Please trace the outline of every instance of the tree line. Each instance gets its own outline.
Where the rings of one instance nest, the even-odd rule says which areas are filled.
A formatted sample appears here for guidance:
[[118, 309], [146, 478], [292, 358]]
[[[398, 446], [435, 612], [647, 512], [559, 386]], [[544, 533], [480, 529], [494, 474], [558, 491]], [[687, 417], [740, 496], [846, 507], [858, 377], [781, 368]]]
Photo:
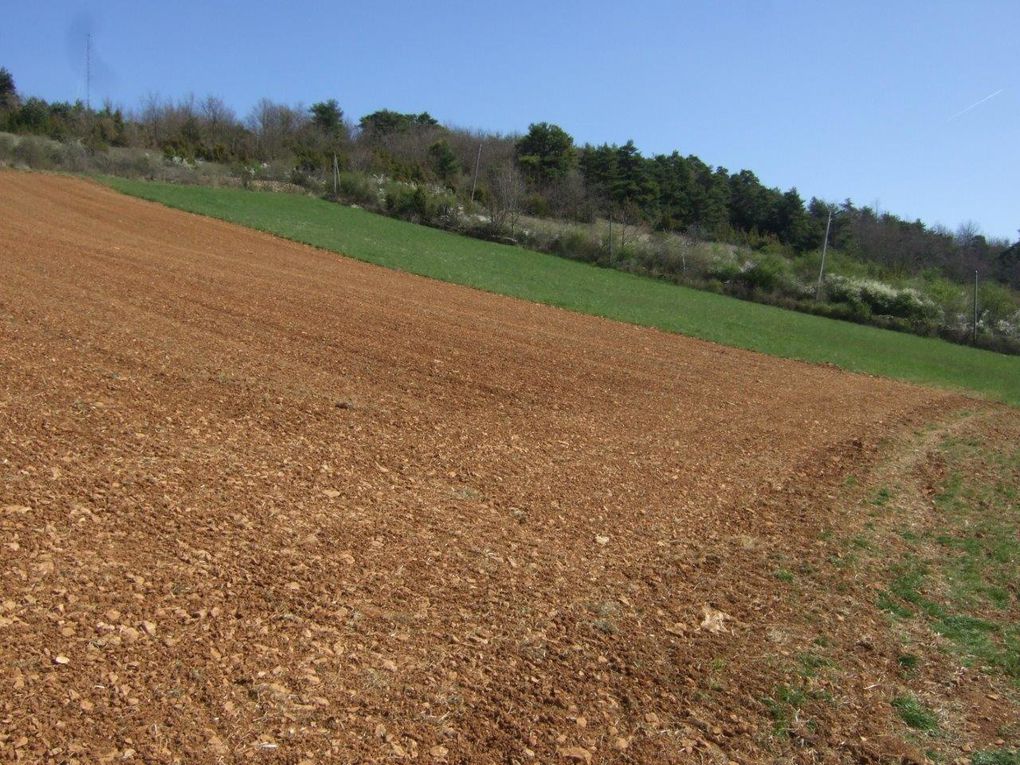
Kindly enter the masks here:
[[509, 136], [444, 126], [428, 113], [404, 113], [383, 109], [350, 121], [334, 98], [303, 107], [261, 99], [242, 120], [221, 98], [166, 100], [150, 96], [132, 113], [107, 103], [95, 110], [80, 102], [50, 102], [34, 97], [21, 98], [10, 72], [0, 68], [0, 130], [80, 141], [93, 152], [108, 147], [139, 147], [162, 152], [166, 157], [244, 167], [274, 163], [288, 167], [295, 176], [330, 174], [335, 158], [341, 169], [443, 188], [465, 203], [478, 202], [494, 222], [512, 229], [521, 214], [578, 221], [609, 219], [621, 225], [688, 235], [791, 256], [820, 248], [831, 215], [830, 246], [896, 277], [934, 272], [959, 283], [978, 275], [1020, 289], [1020, 243], [986, 239], [972, 223], [950, 230], [845, 201], [837, 204], [813, 198], [805, 202], [796, 188], [785, 190], [764, 185], [750, 169], [733, 172], [679, 152], [644, 156], [631, 140], [623, 144], [580, 145], [561, 127], [545, 122], [534, 122], [524, 136]]

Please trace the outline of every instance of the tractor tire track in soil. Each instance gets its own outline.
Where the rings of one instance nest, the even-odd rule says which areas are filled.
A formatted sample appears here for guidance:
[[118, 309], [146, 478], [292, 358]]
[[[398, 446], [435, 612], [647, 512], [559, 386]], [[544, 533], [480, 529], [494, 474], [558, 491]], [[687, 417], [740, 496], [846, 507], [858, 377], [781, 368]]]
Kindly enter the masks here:
[[[768, 627], [789, 611], [772, 575], [771, 550], [807, 548], [812, 508], [852, 468], [870, 463], [883, 434], [958, 405], [958, 396], [768, 357], [388, 271], [238, 227], [131, 199], [83, 180], [0, 171], [0, 760], [31, 762], [345, 762], [408, 759], [443, 762], [587, 762], [764, 761], [789, 744], [771, 739], [769, 715], [759, 700], [772, 682], [768, 663], [748, 662], [742, 687], [706, 693], [713, 658], [760, 655]], [[872, 719], [864, 708], [817, 744], [837, 754], [845, 732], [867, 733]]]

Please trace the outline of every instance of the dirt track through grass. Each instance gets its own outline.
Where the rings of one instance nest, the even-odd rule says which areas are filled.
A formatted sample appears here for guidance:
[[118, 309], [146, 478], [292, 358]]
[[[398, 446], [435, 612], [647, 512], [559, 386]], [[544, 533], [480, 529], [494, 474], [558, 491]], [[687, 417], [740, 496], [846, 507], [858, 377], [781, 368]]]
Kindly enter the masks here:
[[[441, 762], [672, 762], [683, 756], [763, 761], [793, 744], [776, 736], [767, 704], [775, 668], [742, 657], [760, 656], [769, 629], [795, 613], [775, 587], [776, 550], [802, 548], [816, 498], [824, 498], [852, 467], [868, 465], [883, 434], [959, 403], [945, 393], [780, 360], [396, 273], [229, 225], [133, 200], [84, 181], [0, 172], [0, 576], [0, 759], [89, 762], [131, 756], [149, 762], [321, 762], [412, 757]], [[890, 713], [857, 706], [818, 740], [819, 750], [854, 757], [859, 737], [886, 723]], [[718, 663], [744, 676], [740, 686], [713, 686]]]

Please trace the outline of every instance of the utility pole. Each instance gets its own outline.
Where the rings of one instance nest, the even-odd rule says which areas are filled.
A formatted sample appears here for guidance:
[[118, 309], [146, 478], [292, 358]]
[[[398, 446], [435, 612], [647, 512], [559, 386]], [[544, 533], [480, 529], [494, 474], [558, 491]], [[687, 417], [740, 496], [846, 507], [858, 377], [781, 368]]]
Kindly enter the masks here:
[[612, 261], [613, 253], [613, 215], [612, 208], [610, 205], [609, 214], [609, 233], [608, 237], [609, 249], [609, 255], [610, 261]]
[[338, 160], [337, 155], [334, 151], [333, 158], [333, 182], [334, 198], [338, 198], [338, 185], [339, 177]]
[[975, 270], [974, 278], [973, 301], [973, 314], [972, 337], [972, 344], [976, 345], [978, 314], [978, 271]]
[[824, 275], [825, 263], [827, 251], [827, 245], [830, 231], [832, 216], [831, 208], [829, 211], [823, 246], [820, 269], [816, 291], [816, 302], [820, 302]]
[[482, 148], [482, 144], [480, 141], [477, 152], [472, 184], [471, 195], [470, 199], [473, 205], [475, 198], [475, 194], [480, 162], [480, 157]]

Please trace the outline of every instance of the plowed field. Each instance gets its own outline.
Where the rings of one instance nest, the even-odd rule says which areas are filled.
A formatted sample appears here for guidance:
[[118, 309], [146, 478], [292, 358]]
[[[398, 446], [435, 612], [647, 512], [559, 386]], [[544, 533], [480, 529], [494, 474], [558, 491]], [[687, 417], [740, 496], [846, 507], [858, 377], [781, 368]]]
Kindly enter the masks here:
[[[813, 560], [820, 520], [845, 476], [874, 462], [882, 439], [960, 404], [945, 393], [772, 358], [421, 279], [129, 198], [85, 181], [2, 171], [0, 194], [0, 760], [29, 762], [335, 762], [410, 759], [445, 762], [756, 762], [797, 753], [789, 738], [775, 738], [767, 704], [784, 654], [782, 628], [800, 615], [774, 575], [781, 555]], [[891, 713], [862, 690], [815, 732], [812, 750], [845, 762], [890, 754], [867, 740], [887, 725]], [[820, 609], [813, 617], [838, 635], [840, 615]], [[722, 665], [732, 674], [726, 683], [712, 680]]]

